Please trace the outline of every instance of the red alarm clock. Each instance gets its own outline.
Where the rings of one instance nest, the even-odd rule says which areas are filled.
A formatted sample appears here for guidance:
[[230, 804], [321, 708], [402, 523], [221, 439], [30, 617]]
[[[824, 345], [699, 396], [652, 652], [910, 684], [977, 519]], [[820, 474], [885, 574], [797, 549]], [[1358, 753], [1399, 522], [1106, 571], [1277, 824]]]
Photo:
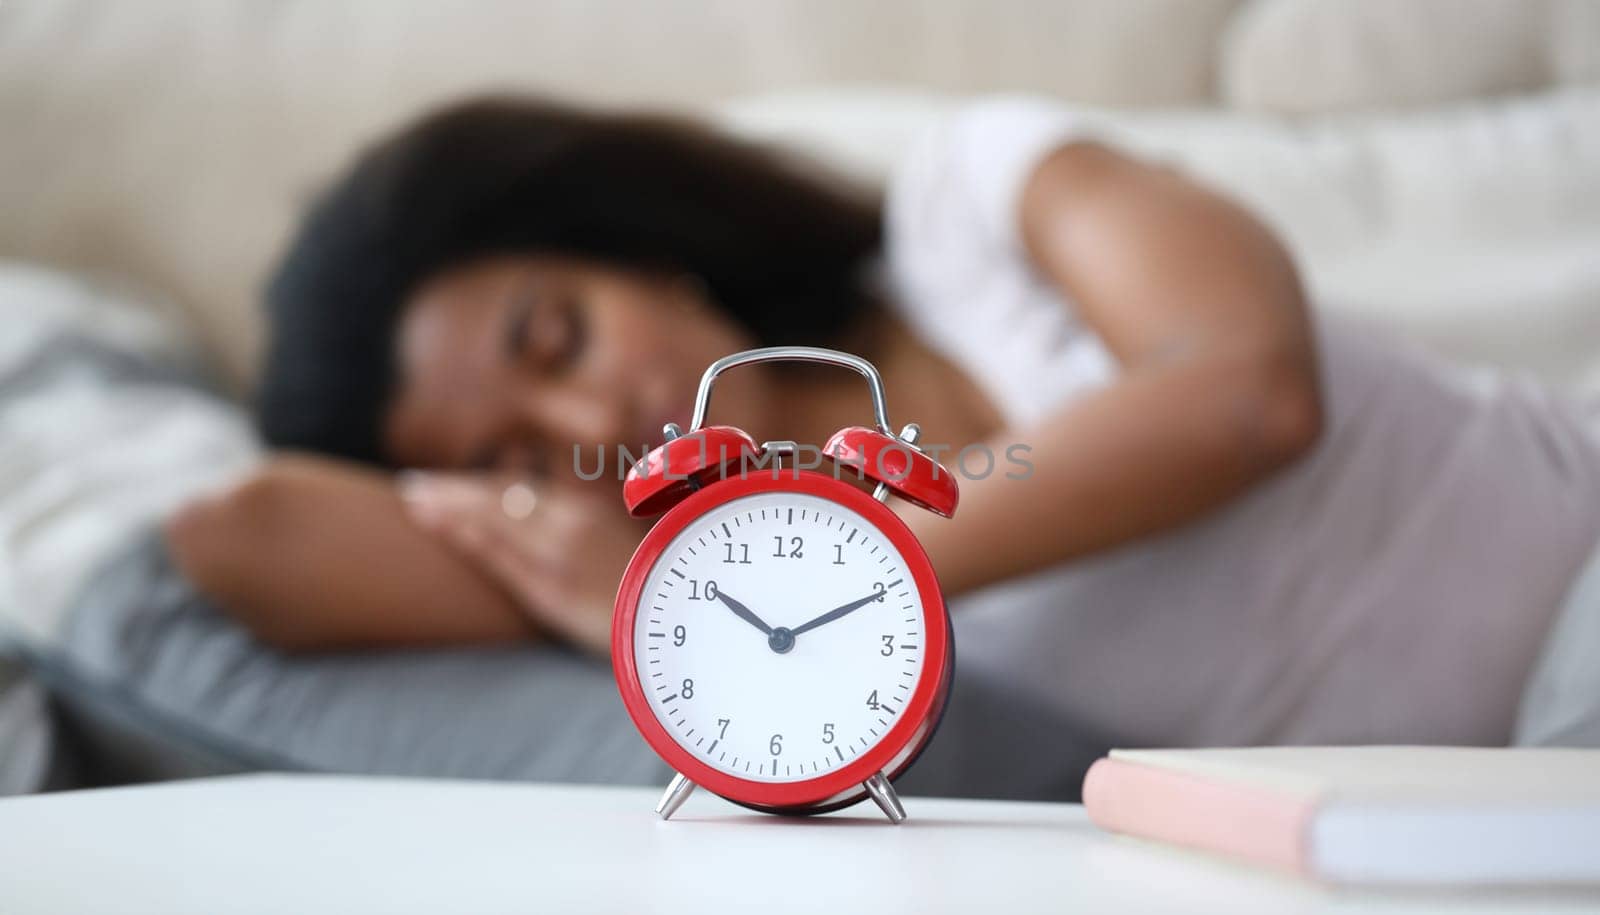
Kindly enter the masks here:
[[[651, 748], [677, 772], [656, 810], [670, 818], [698, 784], [744, 807], [780, 814], [820, 814], [872, 797], [893, 823], [906, 817], [890, 783], [910, 765], [935, 732], [950, 688], [954, 650], [947, 610], [928, 556], [904, 523], [884, 503], [891, 494], [948, 518], [958, 505], [956, 478], [916, 446], [917, 426], [891, 432], [881, 378], [871, 363], [847, 353], [807, 347], [774, 347], [733, 354], [712, 364], [702, 376], [689, 432], [666, 426], [667, 441], [630, 469], [623, 488], [626, 505], [636, 517], [665, 513], [641, 543], [627, 568], [616, 599], [611, 642], [615, 675], [628, 712]], [[794, 442], [760, 443], [733, 426], [703, 426], [713, 385], [719, 374], [736, 367], [781, 359], [816, 362], [853, 369], [869, 382], [876, 427], [842, 428], [821, 451], [838, 473], [796, 469]], [[871, 494], [851, 480], [860, 476], [877, 484]]]

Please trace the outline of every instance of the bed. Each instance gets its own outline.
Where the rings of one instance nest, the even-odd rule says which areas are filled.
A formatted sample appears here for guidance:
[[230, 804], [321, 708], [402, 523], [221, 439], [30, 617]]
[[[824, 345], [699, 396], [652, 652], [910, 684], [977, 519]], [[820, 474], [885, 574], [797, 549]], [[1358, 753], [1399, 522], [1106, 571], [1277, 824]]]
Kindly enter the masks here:
[[[1510, 368], [1577, 391], [1600, 388], [1600, 44], [1600, 5], [1580, 2], [1313, 2], [1309, 0], [1074, 0], [1062, 3], [820, 5], [776, 0], [757, 9], [706, 1], [672, 15], [623, 3], [518, 5], [479, 2], [402, 16], [383, 3], [171, 3], [154, 12], [103, 2], [0, 4], [0, 115], [9, 126], [0, 170], [0, 357], [0, 791], [267, 767], [629, 782], [658, 780], [663, 773], [606, 696], [609, 674], [570, 654], [504, 651], [294, 659], [263, 650], [186, 588], [166, 559], [155, 526], [184, 497], [246, 471], [260, 456], [243, 410], [260, 341], [254, 295], [303, 202], [359, 143], [425, 105], [471, 90], [511, 86], [593, 101], [673, 105], [880, 182], [909, 140], [980, 93], [1019, 87], [1079, 106], [1115, 141], [1199, 175], [1239, 196], [1288, 238], [1317, 302], [1460, 359]], [[1056, 762], [1035, 772], [997, 772], [947, 739], [910, 789], [987, 796], [1071, 797], [1097, 736], [1017, 702], [1001, 683], [964, 685], [951, 728], [991, 727]], [[587, 711], [575, 721], [540, 721], [533, 698], [568, 690]], [[617, 746], [615, 768], [588, 766], [561, 734]], [[630, 66], [593, 66], [626, 51]], [[1026, 599], [1000, 590], [975, 600]]]

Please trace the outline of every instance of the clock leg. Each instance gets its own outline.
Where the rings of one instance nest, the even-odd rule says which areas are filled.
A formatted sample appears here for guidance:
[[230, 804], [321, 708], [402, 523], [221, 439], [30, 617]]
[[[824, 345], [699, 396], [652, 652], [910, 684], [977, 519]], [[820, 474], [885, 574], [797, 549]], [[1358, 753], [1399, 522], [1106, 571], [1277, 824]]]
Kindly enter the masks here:
[[901, 824], [906, 818], [906, 813], [892, 785], [882, 772], [878, 772], [862, 784], [869, 794], [890, 821], [895, 824]]
[[693, 792], [696, 785], [680, 773], [675, 773], [665, 792], [655, 808], [655, 812], [663, 819], [669, 819], [683, 804]]

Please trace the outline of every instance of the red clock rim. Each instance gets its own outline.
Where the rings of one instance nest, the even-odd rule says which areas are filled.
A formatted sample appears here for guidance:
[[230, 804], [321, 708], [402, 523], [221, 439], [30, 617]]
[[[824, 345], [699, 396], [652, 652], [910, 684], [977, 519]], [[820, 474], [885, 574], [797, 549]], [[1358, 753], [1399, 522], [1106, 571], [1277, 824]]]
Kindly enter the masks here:
[[[817, 472], [783, 470], [775, 480], [771, 472], [713, 483], [672, 508], [648, 533], [631, 560], [620, 585], [613, 618], [612, 657], [617, 682], [626, 710], [649, 745], [672, 768], [698, 785], [736, 802], [770, 808], [806, 807], [829, 799], [857, 786], [890, 764], [916, 737], [924, 722], [937, 709], [940, 690], [947, 688], [948, 618], [933, 567], [909, 528], [892, 511], [855, 486]], [[716, 769], [694, 757], [669, 734], [650, 708], [634, 657], [634, 624], [647, 576], [666, 546], [690, 523], [714, 507], [747, 495], [786, 492], [813, 495], [839, 503], [869, 519], [899, 551], [922, 598], [925, 628], [925, 665], [911, 698], [883, 738], [849, 763], [807, 779], [783, 783], [748, 780]]]

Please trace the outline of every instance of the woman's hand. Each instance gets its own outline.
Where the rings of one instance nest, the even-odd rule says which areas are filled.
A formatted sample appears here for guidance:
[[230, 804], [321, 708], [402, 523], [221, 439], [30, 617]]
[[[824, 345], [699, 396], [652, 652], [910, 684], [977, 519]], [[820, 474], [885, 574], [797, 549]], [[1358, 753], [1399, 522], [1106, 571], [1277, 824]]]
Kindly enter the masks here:
[[253, 474], [224, 491], [194, 500], [168, 520], [165, 531], [174, 561], [193, 585], [265, 642], [287, 652], [515, 642], [537, 637], [537, 630], [504, 589], [448, 545], [410, 525], [390, 475], [335, 460], [304, 455], [275, 455]]
[[443, 538], [473, 563], [497, 580], [538, 624], [598, 655], [609, 656], [611, 617], [618, 584], [630, 558], [649, 525], [628, 516], [615, 490], [569, 483], [533, 483], [500, 477], [423, 474], [408, 474], [400, 486], [411, 519], [423, 529]]

